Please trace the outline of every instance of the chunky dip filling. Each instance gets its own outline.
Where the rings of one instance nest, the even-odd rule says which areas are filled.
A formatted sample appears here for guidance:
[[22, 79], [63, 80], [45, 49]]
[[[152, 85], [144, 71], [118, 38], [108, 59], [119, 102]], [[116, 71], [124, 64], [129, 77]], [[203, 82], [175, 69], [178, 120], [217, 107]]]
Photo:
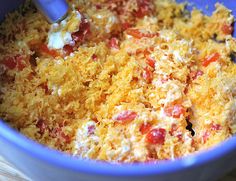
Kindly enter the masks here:
[[236, 66], [232, 60], [236, 51], [236, 40], [232, 37], [234, 17], [231, 15], [231, 11], [220, 4], [216, 4], [216, 9], [211, 16], [205, 16], [200, 11], [195, 9], [191, 12], [185, 11], [185, 4], [178, 4], [170, 0], [69, 0], [70, 10], [68, 17], [60, 23], [50, 25], [39, 12], [35, 9], [29, 0], [19, 10], [7, 15], [0, 28], [0, 117], [13, 127], [28, 137], [47, 146], [78, 157], [115, 162], [146, 162], [178, 158], [189, 154], [208, 149], [231, 137], [236, 131]]

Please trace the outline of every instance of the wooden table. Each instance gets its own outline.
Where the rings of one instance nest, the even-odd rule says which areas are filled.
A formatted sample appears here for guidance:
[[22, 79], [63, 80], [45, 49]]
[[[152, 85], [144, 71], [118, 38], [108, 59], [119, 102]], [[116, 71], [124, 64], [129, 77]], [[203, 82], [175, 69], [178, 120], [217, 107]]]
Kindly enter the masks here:
[[[16, 169], [10, 164], [0, 156], [0, 181], [30, 181], [32, 180], [26, 177], [28, 176], [26, 176]], [[218, 181], [236, 181], [236, 169], [221, 179]]]

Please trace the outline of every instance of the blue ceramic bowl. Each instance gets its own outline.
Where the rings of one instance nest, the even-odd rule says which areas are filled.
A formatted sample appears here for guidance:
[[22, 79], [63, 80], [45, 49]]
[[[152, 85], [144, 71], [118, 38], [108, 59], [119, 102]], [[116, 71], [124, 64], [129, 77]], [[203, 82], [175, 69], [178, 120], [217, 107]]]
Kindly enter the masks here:
[[[2, 121], [0, 121], [0, 154], [4, 156], [6, 159], [31, 178], [36, 181], [60, 181], [87, 180], [106, 181], [113, 180], [117, 181], [134, 180], [148, 180], [169, 181], [173, 180], [190, 181], [199, 181], [216, 180], [234, 168], [236, 168], [236, 137], [234, 136], [211, 150], [181, 158], [174, 161], [163, 161], [156, 164], [135, 164], [129, 165], [127, 164], [115, 165], [87, 160], [72, 158], [68, 156], [40, 145], [25, 137], [8, 126]], [[206, 1], [200, 0], [190, 0], [197, 8], [202, 9], [205, 13], [210, 14], [212, 11], [217, 0], [210, 0]], [[2, 18], [5, 14], [19, 5], [23, 1], [17, 0], [9, 0], [11, 1], [0, 2], [0, 18]], [[234, 11], [235, 9], [234, 15], [236, 15], [236, 5], [235, 1], [225, 0], [226, 1], [218, 0]], [[209, 8], [205, 9], [206, 4]]]

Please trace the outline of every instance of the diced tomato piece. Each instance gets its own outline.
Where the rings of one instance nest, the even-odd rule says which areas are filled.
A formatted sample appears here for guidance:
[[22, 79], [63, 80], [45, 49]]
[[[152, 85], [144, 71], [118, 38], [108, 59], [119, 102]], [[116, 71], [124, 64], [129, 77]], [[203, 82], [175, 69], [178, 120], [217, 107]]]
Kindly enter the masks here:
[[91, 33], [90, 30], [90, 24], [88, 20], [83, 17], [79, 27], [79, 31], [72, 33], [72, 39], [76, 42], [81, 43], [85, 40], [86, 36], [90, 34]]
[[46, 44], [41, 44], [40, 49], [43, 53], [47, 54], [53, 57], [55, 57], [59, 56], [59, 54], [56, 50], [50, 49], [48, 48]]
[[166, 131], [165, 129], [161, 128], [155, 128], [148, 132], [147, 136], [146, 134], [146, 139], [148, 143], [155, 144], [163, 145], [165, 141]]
[[176, 118], [180, 118], [181, 115], [185, 115], [184, 114], [186, 110], [185, 109], [182, 105], [176, 104], [178, 105], [167, 106], [169, 107], [164, 108], [164, 111], [167, 116]]
[[135, 13], [136, 17], [141, 18], [142, 18], [146, 15], [149, 15], [150, 14], [152, 10], [151, 5], [151, 1], [149, 0], [137, 0], [138, 9]]
[[203, 75], [203, 71], [199, 70], [195, 71], [191, 71], [190, 76], [192, 80], [194, 80], [198, 78], [198, 77]]
[[67, 54], [67, 56], [70, 55], [73, 51], [73, 46], [69, 45], [65, 45], [63, 48], [63, 50], [66, 56]]
[[225, 23], [221, 26], [223, 27], [221, 28], [223, 33], [226, 35], [229, 35], [233, 33], [233, 26]]
[[222, 129], [222, 126], [219, 124], [212, 123], [211, 126], [211, 130], [216, 131], [218, 131]]
[[139, 129], [142, 134], [146, 134], [151, 128], [153, 126], [149, 123], [143, 123], [142, 125], [141, 123], [140, 129]]
[[48, 125], [46, 125], [44, 120], [43, 119], [39, 119], [36, 124], [36, 127], [39, 128], [38, 134], [39, 132], [41, 135], [44, 134], [45, 130], [46, 132], [47, 126]]
[[137, 117], [137, 113], [133, 111], [126, 110], [124, 111], [123, 111], [114, 117], [114, 119], [121, 123], [125, 123], [131, 121], [132, 121]]
[[109, 42], [109, 46], [110, 48], [119, 49], [119, 40], [117, 38], [113, 37], [112, 37]]
[[150, 69], [146, 67], [146, 69], [145, 67], [142, 75], [144, 79], [145, 79], [147, 83], [151, 83], [153, 79], [153, 73]]
[[144, 37], [151, 38], [152, 38], [159, 35], [158, 33], [152, 34], [154, 33], [143, 33], [138, 29], [127, 29], [126, 32], [127, 34], [134, 37], [135, 38], [140, 39]]
[[215, 62], [220, 58], [220, 54], [218, 53], [214, 53], [208, 56], [203, 60], [202, 65], [205, 67], [209, 65], [210, 63]]

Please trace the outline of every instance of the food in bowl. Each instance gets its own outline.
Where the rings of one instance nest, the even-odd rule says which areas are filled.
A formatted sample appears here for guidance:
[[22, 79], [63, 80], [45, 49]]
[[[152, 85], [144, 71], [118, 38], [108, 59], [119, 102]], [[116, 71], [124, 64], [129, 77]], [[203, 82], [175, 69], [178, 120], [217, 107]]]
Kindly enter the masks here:
[[220, 4], [216, 4], [216, 11], [210, 16], [203, 15], [199, 10], [187, 11], [184, 5], [168, 0], [120, 0], [80, 1], [70, 0], [70, 11], [67, 18], [61, 22], [50, 25], [45, 19], [28, 0], [20, 9], [8, 15], [0, 27], [1, 44], [0, 65], [0, 117], [13, 127], [28, 137], [40, 143], [69, 154], [80, 157], [111, 162], [144, 162], [173, 159], [203, 150], [208, 149], [232, 136], [236, 131], [236, 89], [236, 67], [232, 60], [236, 49], [236, 42], [232, 35], [234, 18], [229, 10]]

